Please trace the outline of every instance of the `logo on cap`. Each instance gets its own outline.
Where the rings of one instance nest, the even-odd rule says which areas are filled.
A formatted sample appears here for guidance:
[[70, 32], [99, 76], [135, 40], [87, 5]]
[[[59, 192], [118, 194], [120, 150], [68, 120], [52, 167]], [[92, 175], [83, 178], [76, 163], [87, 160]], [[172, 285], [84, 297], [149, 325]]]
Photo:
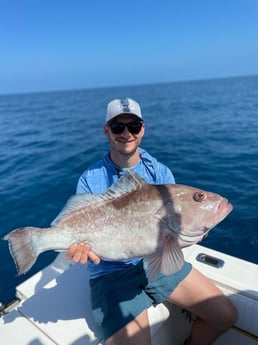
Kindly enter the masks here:
[[124, 113], [130, 113], [129, 102], [127, 98], [123, 99], [120, 100], [122, 108]]

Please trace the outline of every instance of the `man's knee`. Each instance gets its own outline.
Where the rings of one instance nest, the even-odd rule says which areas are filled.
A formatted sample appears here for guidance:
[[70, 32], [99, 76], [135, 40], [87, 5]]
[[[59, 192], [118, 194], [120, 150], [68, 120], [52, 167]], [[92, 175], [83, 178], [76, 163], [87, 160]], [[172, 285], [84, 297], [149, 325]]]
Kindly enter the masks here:
[[221, 331], [225, 331], [231, 328], [235, 323], [237, 321], [238, 315], [237, 309], [235, 307], [230, 301], [231, 300], [227, 300], [227, 302], [224, 306], [223, 310], [223, 314], [216, 320], [217, 325], [220, 329]]

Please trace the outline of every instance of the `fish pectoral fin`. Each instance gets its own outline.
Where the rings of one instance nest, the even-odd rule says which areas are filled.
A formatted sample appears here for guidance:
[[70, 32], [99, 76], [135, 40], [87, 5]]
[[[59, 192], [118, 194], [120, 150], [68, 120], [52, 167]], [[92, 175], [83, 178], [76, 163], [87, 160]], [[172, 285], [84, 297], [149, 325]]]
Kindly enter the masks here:
[[172, 236], [167, 236], [164, 241], [164, 246], [161, 265], [161, 273], [168, 275], [172, 274], [176, 272], [182, 268], [184, 262], [184, 258], [183, 253], [176, 239]]
[[156, 253], [145, 259], [146, 262], [145, 269], [148, 280], [151, 281], [160, 273], [167, 275], [173, 274], [182, 268], [184, 262], [184, 258], [183, 253], [176, 239], [172, 236], [165, 236], [163, 244], [162, 251], [158, 251]]
[[145, 258], [144, 262], [144, 266], [147, 278], [148, 278], [148, 281], [153, 281], [156, 276], [161, 272], [161, 256], [157, 255], [152, 255], [147, 258]]

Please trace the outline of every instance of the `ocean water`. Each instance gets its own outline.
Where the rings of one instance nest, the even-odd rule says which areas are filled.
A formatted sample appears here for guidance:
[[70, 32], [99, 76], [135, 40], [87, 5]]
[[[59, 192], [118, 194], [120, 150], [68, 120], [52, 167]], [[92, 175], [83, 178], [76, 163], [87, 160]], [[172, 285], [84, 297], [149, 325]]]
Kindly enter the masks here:
[[[203, 245], [258, 264], [258, 83], [258, 76], [148, 85], [27, 94], [7, 95], [0, 95], [0, 237], [20, 226], [32, 226], [47, 227], [63, 206], [67, 199], [74, 193], [78, 177], [88, 165], [102, 157], [108, 150], [107, 141], [102, 132], [107, 103], [114, 98], [127, 96], [135, 99], [141, 104], [146, 126], [146, 131], [142, 146], [164, 163], [172, 170], [178, 183], [187, 184], [223, 194], [233, 203], [235, 209], [224, 221], [214, 228], [202, 243]], [[6, 302], [14, 297], [15, 286], [52, 261], [56, 255], [54, 252], [42, 253], [32, 270], [21, 277], [15, 277], [16, 270], [6, 241], [0, 241], [0, 302]]]

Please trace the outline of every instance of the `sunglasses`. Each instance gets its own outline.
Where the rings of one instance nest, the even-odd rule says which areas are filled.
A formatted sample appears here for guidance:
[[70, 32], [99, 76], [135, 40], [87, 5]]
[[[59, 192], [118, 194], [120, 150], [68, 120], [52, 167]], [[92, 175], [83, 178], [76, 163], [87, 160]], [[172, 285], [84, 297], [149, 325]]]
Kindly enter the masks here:
[[115, 121], [108, 124], [113, 134], [121, 134], [125, 130], [125, 126], [131, 134], [138, 134], [141, 130], [143, 125], [143, 121], [135, 121], [128, 123], [126, 123], [116, 122]]

